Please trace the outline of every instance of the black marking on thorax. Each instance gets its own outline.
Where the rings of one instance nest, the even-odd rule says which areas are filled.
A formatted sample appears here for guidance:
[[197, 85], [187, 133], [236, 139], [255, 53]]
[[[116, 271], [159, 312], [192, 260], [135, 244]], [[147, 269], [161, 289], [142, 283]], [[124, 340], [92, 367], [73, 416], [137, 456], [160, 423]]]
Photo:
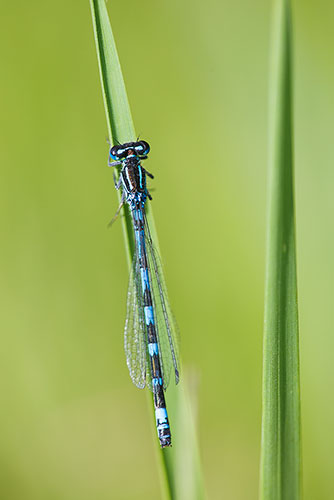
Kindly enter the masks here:
[[122, 176], [124, 185], [127, 192], [131, 193], [138, 192], [142, 193], [146, 192], [146, 176], [144, 171], [141, 166], [138, 158], [135, 157], [131, 158], [127, 158], [125, 162], [124, 166], [122, 170]]

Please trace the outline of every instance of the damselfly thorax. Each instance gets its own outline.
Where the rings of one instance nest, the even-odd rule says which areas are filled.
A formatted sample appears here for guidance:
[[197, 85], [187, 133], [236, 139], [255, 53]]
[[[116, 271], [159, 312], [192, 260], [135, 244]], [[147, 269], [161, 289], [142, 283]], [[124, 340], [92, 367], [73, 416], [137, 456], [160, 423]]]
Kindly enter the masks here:
[[[141, 166], [140, 161], [137, 156], [136, 156], [132, 155], [128, 155], [124, 162], [124, 165], [121, 172], [122, 178], [126, 191], [131, 193], [136, 192], [142, 193], [146, 192], [146, 175], [144, 170]], [[132, 153], [130, 149], [129, 153]]]

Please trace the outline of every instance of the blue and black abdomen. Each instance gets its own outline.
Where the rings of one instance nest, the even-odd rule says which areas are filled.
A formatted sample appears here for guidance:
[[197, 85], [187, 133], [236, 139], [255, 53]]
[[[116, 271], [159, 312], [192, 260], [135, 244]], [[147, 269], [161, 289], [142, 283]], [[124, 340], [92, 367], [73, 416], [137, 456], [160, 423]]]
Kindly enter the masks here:
[[144, 224], [144, 208], [137, 208], [132, 211], [138, 262], [140, 270], [141, 289], [143, 298], [143, 305], [147, 339], [148, 368], [150, 376], [151, 389], [153, 392], [157, 431], [161, 446], [164, 447], [171, 445], [171, 438], [170, 429], [166, 407], [163, 385], [163, 377], [156, 326], [156, 321], [152, 293], [151, 281], [146, 248]]

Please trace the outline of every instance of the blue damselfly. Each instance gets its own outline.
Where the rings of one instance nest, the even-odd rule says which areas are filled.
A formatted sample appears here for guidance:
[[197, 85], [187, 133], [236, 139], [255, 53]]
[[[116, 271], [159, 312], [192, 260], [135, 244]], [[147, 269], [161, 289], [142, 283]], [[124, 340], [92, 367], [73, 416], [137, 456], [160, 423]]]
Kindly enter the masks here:
[[158, 254], [153, 245], [145, 210], [146, 199], [152, 199], [146, 184], [146, 176], [154, 178], [140, 163], [146, 159], [150, 149], [149, 144], [144, 141], [137, 141], [113, 146], [110, 150], [108, 166], [121, 166], [119, 178], [115, 183], [116, 190], [122, 189], [121, 203], [113, 220], [115, 219], [124, 203], [128, 204], [132, 217], [135, 240], [135, 251], [130, 276], [127, 300], [127, 312], [124, 335], [126, 359], [132, 381], [139, 388], [149, 387], [153, 393], [157, 431], [161, 447], [171, 446], [171, 435], [165, 400], [164, 392], [169, 384], [171, 372], [174, 372], [176, 384], [179, 379], [179, 364], [177, 330], [174, 319], [169, 306]]

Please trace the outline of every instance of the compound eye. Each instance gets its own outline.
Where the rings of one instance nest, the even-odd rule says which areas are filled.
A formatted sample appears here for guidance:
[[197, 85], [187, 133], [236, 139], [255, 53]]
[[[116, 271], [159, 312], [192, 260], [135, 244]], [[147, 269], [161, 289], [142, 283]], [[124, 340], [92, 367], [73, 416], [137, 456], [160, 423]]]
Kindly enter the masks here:
[[119, 158], [117, 152], [118, 154], [118, 148], [120, 148], [116, 145], [117, 146], [113, 146], [110, 150], [110, 154], [109, 152], [110, 157], [114, 160], [118, 160]]
[[136, 151], [139, 155], [143, 156], [148, 154], [150, 150], [150, 148], [149, 144], [145, 141], [139, 141], [136, 145], [135, 147]]
[[110, 157], [115, 160], [118, 160], [125, 157], [126, 155], [126, 150], [123, 146], [123, 145], [116, 145], [112, 147], [110, 151]]

